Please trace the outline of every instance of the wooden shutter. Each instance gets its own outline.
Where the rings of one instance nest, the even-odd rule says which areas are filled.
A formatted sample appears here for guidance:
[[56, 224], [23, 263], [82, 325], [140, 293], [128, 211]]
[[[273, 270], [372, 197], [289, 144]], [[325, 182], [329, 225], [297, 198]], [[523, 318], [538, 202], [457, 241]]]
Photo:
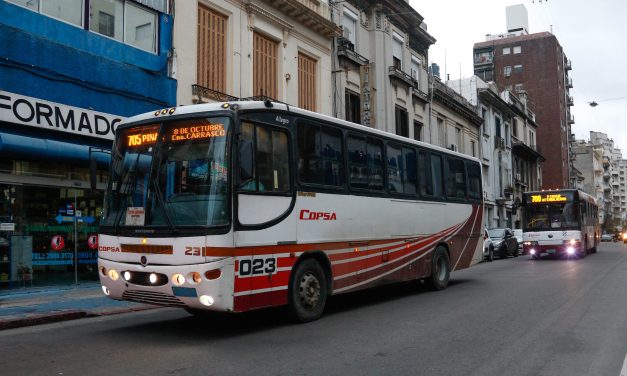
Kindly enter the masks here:
[[316, 60], [313, 59], [303, 54], [299, 53], [298, 58], [298, 74], [299, 72], [298, 81], [299, 107], [312, 111], [316, 111]]
[[258, 96], [262, 95], [277, 99], [278, 94], [277, 83], [277, 64], [278, 44], [274, 41], [254, 31], [253, 40], [253, 48], [254, 52], [253, 61], [253, 95]]
[[222, 93], [226, 93], [226, 39], [227, 17], [208, 8], [199, 4], [198, 11], [198, 31], [197, 54], [197, 84]]

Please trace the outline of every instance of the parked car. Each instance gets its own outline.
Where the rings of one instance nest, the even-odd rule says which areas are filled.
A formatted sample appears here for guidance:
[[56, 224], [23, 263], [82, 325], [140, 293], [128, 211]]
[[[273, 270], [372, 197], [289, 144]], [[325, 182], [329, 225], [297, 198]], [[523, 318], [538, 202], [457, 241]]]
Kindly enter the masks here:
[[518, 253], [519, 255], [523, 254], [523, 233], [522, 229], [513, 229], [513, 233], [515, 238], [517, 239], [518, 245]]
[[484, 228], [484, 232], [483, 253], [483, 260], [492, 261], [494, 260], [494, 246], [492, 240], [488, 234], [488, 230]]
[[607, 234], [601, 234], [601, 242], [608, 242], [613, 241], [613, 236], [610, 234], [605, 233]]
[[510, 255], [516, 257], [518, 256], [518, 242], [510, 228], [494, 228], [487, 231], [493, 243], [494, 249], [494, 253], [499, 255], [500, 258], [506, 258]]

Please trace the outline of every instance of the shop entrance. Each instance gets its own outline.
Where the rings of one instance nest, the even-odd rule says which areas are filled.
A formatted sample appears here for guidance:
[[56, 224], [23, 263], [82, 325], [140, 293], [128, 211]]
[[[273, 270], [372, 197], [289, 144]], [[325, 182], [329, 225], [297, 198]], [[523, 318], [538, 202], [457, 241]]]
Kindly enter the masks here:
[[17, 287], [65, 285], [97, 280], [97, 231], [102, 208], [102, 193], [84, 189], [37, 187], [33, 186], [0, 185], [0, 218], [6, 231], [0, 231], [0, 260], [4, 261], [0, 270], [0, 287]]

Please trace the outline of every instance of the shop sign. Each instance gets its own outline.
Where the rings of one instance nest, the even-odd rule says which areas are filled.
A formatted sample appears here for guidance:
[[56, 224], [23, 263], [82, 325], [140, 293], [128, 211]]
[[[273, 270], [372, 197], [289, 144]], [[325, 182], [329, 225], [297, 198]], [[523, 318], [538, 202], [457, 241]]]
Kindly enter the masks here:
[[113, 140], [116, 126], [122, 121], [122, 117], [115, 115], [62, 104], [31, 97], [24, 96], [0, 90], [0, 121], [69, 133], [76, 135], [96, 137]]
[[128, 226], [143, 226], [145, 222], [145, 211], [144, 207], [128, 207], [126, 211], [126, 219], [125, 224]]
[[15, 231], [15, 223], [0, 223], [0, 231]]
[[[32, 255], [32, 265], [36, 266], [51, 265], [74, 265], [74, 252], [52, 252], [44, 253], [34, 252]], [[78, 264], [97, 264], [97, 251], [81, 251], [77, 253], [77, 258]]]

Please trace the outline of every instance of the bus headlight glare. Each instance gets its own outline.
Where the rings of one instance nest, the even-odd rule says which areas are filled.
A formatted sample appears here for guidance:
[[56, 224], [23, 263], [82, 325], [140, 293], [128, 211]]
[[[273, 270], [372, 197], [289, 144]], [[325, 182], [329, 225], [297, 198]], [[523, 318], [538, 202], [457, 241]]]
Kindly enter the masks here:
[[116, 281], [119, 279], [119, 275], [117, 271], [113, 269], [112, 269], [108, 271], [108, 275], [111, 280]]
[[568, 247], [567, 249], [567, 253], [568, 255], [572, 255], [576, 252], [575, 251], [573, 247]]
[[[172, 276], [172, 280], [175, 285], [179, 286], [184, 284], [185, 282], [185, 277], [182, 275], [178, 273]], [[151, 281], [153, 280], [150, 281], [153, 283], [155, 283]]]
[[157, 275], [155, 273], [151, 273], [149, 276], [149, 282], [153, 284], [157, 282]]
[[572, 245], [576, 244], [576, 240], [575, 239], [571, 239], [569, 243]]
[[531, 249], [530, 252], [531, 255], [535, 255], [536, 254], [536, 250], [535, 249]]
[[203, 295], [199, 297], [199, 301], [202, 302], [200, 303], [206, 306], [211, 306], [214, 302], [214, 298], [208, 295]]
[[129, 271], [125, 271], [123, 274], [123, 276], [124, 280], [129, 281], [131, 279], [131, 275]]

